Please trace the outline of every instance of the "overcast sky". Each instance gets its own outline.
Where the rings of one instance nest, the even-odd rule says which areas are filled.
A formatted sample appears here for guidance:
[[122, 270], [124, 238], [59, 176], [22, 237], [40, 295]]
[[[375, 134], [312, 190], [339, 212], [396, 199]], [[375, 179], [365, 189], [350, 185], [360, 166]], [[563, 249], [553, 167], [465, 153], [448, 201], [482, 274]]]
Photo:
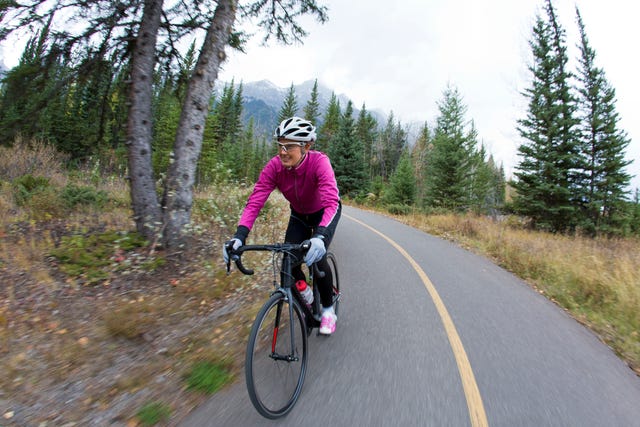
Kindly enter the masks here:
[[[515, 122], [526, 114], [526, 99], [520, 94], [529, 84], [530, 72], [526, 69], [532, 53], [528, 45], [536, 13], [542, 12], [544, 0], [404, 0], [393, 2], [386, 0], [317, 0], [329, 7], [329, 21], [323, 25], [311, 20], [304, 21], [309, 34], [302, 45], [284, 47], [271, 42], [269, 47], [260, 46], [260, 37], [254, 37], [245, 54], [232, 51], [220, 74], [221, 79], [249, 82], [266, 79], [284, 88], [315, 78], [339, 94], [348, 95], [358, 109], [365, 102], [368, 109], [391, 113], [404, 124], [427, 121], [432, 126], [438, 114], [437, 105], [447, 84], [457, 86], [468, 108], [467, 119], [474, 120], [481, 140], [498, 162], [502, 162], [509, 177], [518, 161], [517, 150], [520, 141]], [[637, 52], [640, 39], [640, 3], [630, 0], [553, 0], [560, 20], [567, 34], [570, 61], [574, 64], [579, 56], [575, 7], [579, 6], [591, 46], [595, 49], [597, 65], [605, 70], [606, 77], [616, 90], [620, 124], [632, 141], [626, 152], [628, 158], [635, 161], [627, 170], [633, 175], [632, 188], [640, 187], [640, 123], [637, 104], [640, 100]], [[0, 52], [8, 66], [20, 54], [0, 45]]]
[[[329, 21], [323, 25], [308, 20], [305, 26], [309, 33], [302, 46], [282, 47], [273, 43], [268, 47], [261, 47], [257, 36], [245, 54], [233, 52], [220, 75], [221, 79], [248, 82], [267, 79], [282, 87], [316, 78], [330, 88], [349, 97], [358, 109], [364, 102], [368, 108], [393, 113], [403, 124], [415, 121], [434, 123], [438, 113], [437, 105], [448, 82], [458, 88], [468, 108], [467, 119], [474, 120], [481, 139], [499, 162], [503, 162], [507, 173], [511, 173], [518, 160], [516, 148], [520, 141], [516, 129], [516, 120], [525, 116], [527, 102], [521, 93], [528, 85], [531, 51], [528, 45], [536, 13], [541, 12], [544, 0], [405, 0], [394, 2], [386, 0], [318, 0], [329, 7]], [[591, 46], [595, 49], [597, 65], [603, 68], [617, 95], [617, 110], [621, 116], [621, 128], [627, 131], [632, 141], [627, 151], [628, 158], [636, 160], [627, 170], [635, 176], [631, 186], [640, 188], [640, 123], [637, 104], [640, 100], [640, 90], [636, 54], [640, 40], [640, 3], [628, 0], [553, 0], [566, 34], [570, 59], [573, 64], [579, 55], [575, 5], [579, 7]]]

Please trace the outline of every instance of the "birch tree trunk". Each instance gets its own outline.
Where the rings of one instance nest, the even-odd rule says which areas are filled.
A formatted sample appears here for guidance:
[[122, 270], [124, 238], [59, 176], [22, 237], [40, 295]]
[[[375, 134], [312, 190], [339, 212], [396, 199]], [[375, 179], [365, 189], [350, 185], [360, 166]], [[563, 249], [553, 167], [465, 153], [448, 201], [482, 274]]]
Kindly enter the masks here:
[[133, 213], [137, 231], [151, 241], [155, 241], [161, 220], [161, 210], [156, 191], [151, 158], [151, 144], [153, 131], [152, 104], [152, 80], [155, 62], [156, 41], [162, 14], [163, 0], [145, 0], [143, 14], [133, 53], [129, 96], [130, 108], [128, 116], [126, 145], [128, 153], [129, 179]]
[[237, 0], [219, 0], [213, 19], [209, 27], [194, 71], [189, 81], [176, 136], [173, 153], [173, 161], [169, 168], [165, 190], [163, 219], [165, 243], [170, 247], [178, 247], [182, 242], [184, 227], [189, 224], [197, 164], [201, 149], [205, 122], [209, 111], [209, 103], [220, 66], [226, 58], [225, 48], [228, 44], [237, 10]]

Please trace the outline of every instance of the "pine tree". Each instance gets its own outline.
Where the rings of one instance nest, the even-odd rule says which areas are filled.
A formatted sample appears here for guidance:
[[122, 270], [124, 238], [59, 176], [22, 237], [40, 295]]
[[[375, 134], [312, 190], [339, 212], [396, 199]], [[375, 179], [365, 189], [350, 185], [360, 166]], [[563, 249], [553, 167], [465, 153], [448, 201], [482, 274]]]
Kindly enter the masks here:
[[426, 178], [428, 171], [428, 160], [433, 147], [432, 144], [430, 131], [427, 123], [425, 122], [420, 129], [418, 136], [411, 152], [411, 159], [416, 178], [416, 199], [419, 204], [423, 204], [426, 193]]
[[373, 166], [373, 175], [380, 175], [385, 183], [393, 173], [407, 144], [407, 133], [402, 127], [400, 123], [396, 123], [393, 111], [389, 115], [386, 125], [382, 131], [378, 133], [378, 137], [374, 145], [372, 160]]
[[361, 142], [357, 137], [355, 130], [353, 115], [353, 107], [351, 101], [349, 101], [343, 115], [342, 114], [337, 134], [331, 144], [329, 153], [341, 195], [351, 197], [355, 197], [363, 193], [366, 189], [366, 170], [363, 161], [363, 147]]
[[372, 151], [377, 135], [377, 130], [378, 124], [374, 117], [367, 111], [364, 102], [363, 104], [356, 122], [356, 135], [363, 145], [363, 161], [366, 166], [369, 181], [373, 178], [372, 165]]
[[214, 119], [213, 126], [213, 134], [212, 136], [215, 146], [220, 147], [226, 142], [231, 140], [237, 137], [240, 130], [242, 106], [241, 105], [241, 91], [236, 92], [234, 81], [232, 80], [230, 84], [225, 85], [224, 89], [219, 101], [213, 106], [213, 115]]
[[579, 179], [578, 172], [581, 168], [576, 127], [577, 121], [574, 115], [576, 105], [569, 86], [570, 73], [566, 70], [567, 62], [566, 48], [564, 44], [564, 32], [557, 21], [551, 1], [547, 0], [546, 10], [548, 23], [538, 16], [533, 31], [533, 38], [530, 42], [533, 54], [533, 64], [528, 67], [533, 76], [531, 87], [525, 90], [524, 94], [529, 100], [527, 118], [518, 121], [518, 130], [524, 141], [518, 149], [521, 160], [516, 167], [514, 186], [517, 192], [514, 202], [514, 206], [518, 212], [531, 218], [534, 226], [553, 231], [563, 231], [572, 229], [576, 222], [576, 189]]
[[323, 122], [319, 130], [318, 139], [314, 147], [316, 150], [328, 153], [333, 142], [333, 140], [339, 129], [342, 114], [341, 111], [340, 104], [334, 93], [332, 93], [329, 103], [325, 112]]
[[456, 88], [449, 86], [444, 91], [443, 98], [439, 103], [439, 113], [433, 139], [433, 147], [429, 154], [428, 161], [429, 167], [426, 182], [426, 202], [427, 206], [463, 211], [469, 209], [472, 203], [474, 173], [477, 163], [477, 156], [475, 152], [476, 138], [476, 132], [473, 126], [469, 129], [465, 119], [466, 107], [463, 103], [461, 96]]
[[[46, 24], [39, 33], [28, 40], [17, 66], [10, 70], [4, 78], [2, 83], [2, 95], [0, 102], [0, 145], [11, 145], [17, 135], [47, 139], [48, 135], [48, 129], [42, 130], [41, 111], [41, 104], [50, 100], [55, 102], [57, 108], [52, 111], [57, 111], [63, 101], [59, 92], [55, 94], [51, 93], [50, 88], [56, 80], [57, 74], [61, 73], [59, 57], [47, 56], [47, 51], [49, 47], [49, 24]], [[45, 70], [44, 64], [50, 64]], [[64, 111], [59, 114], [64, 116]]]
[[208, 184], [212, 182], [219, 162], [232, 169], [234, 178], [238, 178], [236, 164], [240, 155], [241, 148], [236, 146], [241, 134], [242, 94], [242, 84], [236, 92], [234, 80], [225, 86], [219, 100], [214, 95], [213, 110], [206, 120], [200, 156], [198, 161], [197, 180], [198, 184]]
[[486, 213], [495, 208], [493, 201], [493, 171], [488, 161], [485, 146], [481, 144], [480, 149], [474, 153], [472, 160], [472, 171], [471, 188], [469, 192], [470, 200], [470, 209], [477, 213]]
[[189, 78], [195, 67], [197, 59], [197, 54], [195, 41], [193, 41], [186, 53], [183, 60], [179, 61], [177, 76], [175, 87], [176, 97], [181, 100], [183, 100], [187, 89]]
[[177, 98], [173, 80], [167, 79], [157, 98], [155, 107], [154, 140], [152, 156], [152, 163], [156, 176], [162, 176], [167, 169], [171, 159], [171, 153], [180, 115], [180, 109], [181, 101]]
[[388, 190], [385, 195], [385, 203], [392, 204], [406, 205], [410, 206], [414, 204], [417, 190], [415, 173], [414, 171], [409, 153], [406, 150], [402, 155], [397, 167], [390, 179]]
[[630, 181], [630, 176], [623, 169], [632, 162], [625, 160], [625, 150], [631, 141], [624, 132], [618, 128], [619, 117], [615, 107], [615, 91], [606, 79], [604, 70], [595, 65], [595, 52], [590, 46], [582, 19], [576, 6], [577, 21], [580, 34], [580, 66], [578, 76], [580, 84], [578, 90], [580, 103], [582, 147], [585, 168], [582, 197], [586, 214], [586, 228], [592, 232], [614, 232], [624, 227], [623, 208], [627, 193], [626, 188]]
[[506, 194], [506, 182], [504, 168], [502, 165], [498, 166], [495, 161], [492, 155], [490, 155], [487, 164], [492, 172], [492, 182], [490, 192], [488, 196], [488, 203], [487, 205], [490, 210], [499, 210], [503, 208], [505, 204]]
[[298, 107], [297, 99], [294, 85], [292, 83], [283, 102], [282, 106], [279, 113], [278, 120], [280, 122], [286, 119], [297, 115]]
[[318, 90], [318, 83], [316, 78], [312, 90], [308, 101], [303, 109], [304, 114], [304, 118], [312, 123], [317, 127], [319, 123], [318, 122], [320, 111], [320, 106], [318, 98], [319, 97]]

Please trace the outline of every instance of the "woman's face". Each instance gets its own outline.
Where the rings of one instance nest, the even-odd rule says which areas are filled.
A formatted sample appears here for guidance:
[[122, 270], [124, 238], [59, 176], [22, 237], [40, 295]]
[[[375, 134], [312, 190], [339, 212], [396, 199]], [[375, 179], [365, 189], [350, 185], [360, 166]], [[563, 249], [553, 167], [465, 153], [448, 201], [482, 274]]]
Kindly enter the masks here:
[[303, 151], [306, 147], [300, 145], [301, 142], [284, 139], [278, 139], [278, 149], [279, 157], [284, 167], [290, 168], [295, 166], [299, 163], [303, 156], [304, 151]]

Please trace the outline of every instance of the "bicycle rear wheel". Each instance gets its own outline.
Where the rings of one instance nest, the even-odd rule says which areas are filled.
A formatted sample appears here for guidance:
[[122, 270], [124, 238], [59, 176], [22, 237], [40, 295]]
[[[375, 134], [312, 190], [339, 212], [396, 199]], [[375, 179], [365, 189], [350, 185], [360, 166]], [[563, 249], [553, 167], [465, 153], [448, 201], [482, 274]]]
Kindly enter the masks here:
[[332, 276], [333, 290], [333, 302], [334, 310], [336, 315], [338, 314], [339, 304], [341, 295], [340, 292], [340, 285], [337, 264], [336, 258], [333, 253], [329, 252], [327, 255], [327, 261], [329, 264]]
[[245, 366], [246, 382], [250, 399], [259, 413], [267, 418], [273, 419], [286, 415], [293, 407], [302, 390], [307, 364], [307, 338], [305, 323], [302, 312], [297, 302], [293, 301], [292, 311], [290, 304], [282, 293], [276, 293], [267, 301], [258, 314], [252, 328], [247, 346]]

